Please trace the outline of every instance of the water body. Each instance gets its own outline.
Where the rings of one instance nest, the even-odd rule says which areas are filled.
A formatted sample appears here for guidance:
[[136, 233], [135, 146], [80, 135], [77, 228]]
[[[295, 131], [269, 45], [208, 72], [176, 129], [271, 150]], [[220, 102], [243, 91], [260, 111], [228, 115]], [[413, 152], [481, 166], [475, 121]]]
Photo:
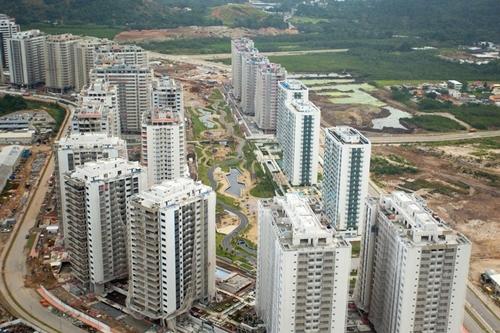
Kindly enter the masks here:
[[199, 118], [203, 123], [206, 128], [211, 129], [215, 128], [216, 126], [216, 124], [212, 121], [211, 120], [212, 114], [209, 112], [202, 109], [198, 109], [198, 111], [201, 115]]
[[399, 120], [402, 118], [411, 118], [412, 116], [411, 114], [393, 107], [389, 106], [384, 106], [383, 109], [389, 110], [390, 115], [384, 118], [378, 118], [372, 120], [373, 125], [373, 129], [381, 130], [385, 128], [408, 129], [402, 125]]
[[223, 268], [216, 266], [215, 276], [216, 280], [224, 280], [230, 277], [232, 273], [232, 272], [229, 271]]
[[241, 174], [241, 173], [238, 169], [232, 168], [231, 168], [229, 173], [226, 176], [228, 180], [230, 186], [226, 190], [225, 192], [231, 194], [232, 196], [239, 197], [241, 196], [241, 190], [245, 188], [245, 185], [238, 181], [238, 179]]

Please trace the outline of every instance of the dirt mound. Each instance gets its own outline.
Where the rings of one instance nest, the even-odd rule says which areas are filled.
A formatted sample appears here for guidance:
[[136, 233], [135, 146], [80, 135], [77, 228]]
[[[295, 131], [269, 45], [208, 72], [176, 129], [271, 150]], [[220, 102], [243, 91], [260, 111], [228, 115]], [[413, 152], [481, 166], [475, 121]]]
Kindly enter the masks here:
[[273, 36], [287, 34], [297, 34], [297, 30], [269, 28], [254, 29], [238, 28], [231, 28], [224, 26], [206, 26], [202, 27], [198, 26], [192, 26], [188, 27], [182, 27], [171, 29], [137, 30], [124, 31], [115, 36], [115, 40], [119, 42], [158, 42], [178, 39], [201, 38], [236, 38], [243, 37], [266, 36]]

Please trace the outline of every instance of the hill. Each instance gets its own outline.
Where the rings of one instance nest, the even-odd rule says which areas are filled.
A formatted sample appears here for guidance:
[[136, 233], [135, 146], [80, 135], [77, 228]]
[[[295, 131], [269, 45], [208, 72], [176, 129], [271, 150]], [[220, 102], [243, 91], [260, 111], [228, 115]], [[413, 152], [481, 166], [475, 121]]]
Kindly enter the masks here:
[[211, 12], [211, 16], [216, 19], [222, 21], [224, 25], [232, 27], [244, 27], [256, 29], [263, 27], [268, 27], [285, 28], [288, 26], [283, 21], [282, 15], [273, 15], [251, 6], [247, 4], [235, 4], [231, 3], [226, 5], [214, 7]]

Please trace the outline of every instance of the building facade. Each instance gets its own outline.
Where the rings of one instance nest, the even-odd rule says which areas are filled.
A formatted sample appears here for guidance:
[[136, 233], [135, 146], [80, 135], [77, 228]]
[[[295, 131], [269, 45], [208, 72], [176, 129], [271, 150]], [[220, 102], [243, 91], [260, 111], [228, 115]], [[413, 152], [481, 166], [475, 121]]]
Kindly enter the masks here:
[[324, 176], [323, 185], [323, 206], [328, 219], [337, 230], [346, 230], [355, 232], [361, 235], [363, 229], [364, 215], [364, 203], [368, 193], [371, 150], [371, 142], [357, 130], [346, 126], [325, 128], [325, 151], [323, 161]]
[[141, 164], [147, 168], [148, 174], [148, 185], [159, 184], [165, 180], [174, 180], [179, 178], [185, 174], [187, 166], [186, 161], [186, 146], [184, 121], [182, 117], [169, 109], [153, 109], [152, 111], [144, 113], [143, 117], [141, 137]]
[[58, 197], [59, 219], [62, 223], [64, 240], [68, 239], [68, 220], [65, 211], [64, 205], [66, 201], [66, 195], [64, 187], [64, 174], [74, 171], [76, 167], [81, 166], [86, 162], [95, 161], [99, 159], [114, 158], [128, 159], [126, 143], [125, 141], [116, 137], [108, 137], [107, 134], [101, 133], [84, 134], [72, 133], [71, 135], [62, 138], [54, 144], [54, 150], [56, 162], [56, 185], [58, 189]]
[[255, 94], [254, 102], [255, 104], [255, 116], [257, 125], [261, 130], [272, 132], [276, 131], [277, 114], [278, 106], [278, 82], [286, 80], [286, 70], [278, 64], [270, 63], [260, 66], [257, 72]]
[[261, 55], [256, 49], [254, 51], [242, 54], [242, 75], [241, 82], [242, 80], [241, 97], [241, 107], [244, 113], [248, 115], [255, 115], [255, 106], [257, 75], [259, 68], [264, 65], [270, 63], [266, 56]]
[[303, 87], [300, 83], [287, 81], [284, 81], [280, 83], [280, 90], [278, 99], [277, 138], [283, 153], [282, 168], [291, 185], [296, 186], [309, 186], [317, 183], [317, 177], [319, 157], [319, 147], [320, 125], [321, 116], [320, 111], [315, 105], [306, 99]]
[[114, 280], [128, 277], [127, 238], [127, 201], [131, 196], [140, 192], [146, 188], [146, 173], [140, 166], [138, 162], [131, 162], [118, 158], [116, 159], [104, 159], [93, 162], [88, 162], [82, 166], [76, 167], [75, 171], [66, 174], [64, 180], [66, 196], [65, 210], [68, 221], [68, 237], [66, 245], [74, 276], [84, 285], [94, 292], [100, 294], [105, 292], [106, 284]]
[[471, 245], [470, 241], [452, 229], [434, 213], [428, 209], [422, 199], [404, 192], [396, 192], [382, 196], [378, 202], [368, 200], [366, 229], [363, 238], [363, 247], [360, 265], [360, 276], [356, 290], [356, 300], [360, 308], [368, 313], [368, 318], [378, 332], [396, 333], [411, 332], [460, 332], [463, 319]]
[[96, 49], [103, 45], [107, 45], [113, 42], [107, 39], [101, 39], [93, 37], [82, 37], [75, 46], [75, 66], [74, 64], [75, 72], [75, 91], [81, 91], [84, 87], [90, 83], [90, 72], [95, 66], [95, 57]]
[[346, 324], [351, 252], [350, 244], [333, 233], [335, 232], [322, 223], [310, 208], [306, 200], [296, 193], [289, 193], [284, 197], [276, 197], [271, 201], [259, 201], [259, 234], [256, 297], [256, 312], [264, 322], [268, 333], [295, 332], [316, 332], [329, 333], [345, 332]]
[[215, 243], [215, 210], [216, 198], [215, 193], [211, 188], [189, 178], [182, 178], [175, 181], [166, 181], [131, 198], [129, 205], [128, 241], [129, 245], [130, 276], [127, 305], [132, 311], [152, 319], [171, 319], [184, 312], [189, 311], [194, 301], [208, 302], [215, 299], [215, 268], [216, 264]]
[[76, 44], [78, 43], [79, 38], [70, 34], [65, 34], [61, 35], [48, 35], [46, 42], [46, 86], [49, 90], [59, 92], [64, 92], [75, 88], [76, 84], [75, 57]]
[[115, 137], [119, 137], [121, 132], [119, 107], [118, 92], [117, 86], [113, 85], [102, 79], [98, 79], [92, 82], [81, 91], [79, 99], [79, 106], [75, 111], [72, 121], [72, 128], [74, 132], [85, 133], [89, 132], [106, 133], [110, 136]]
[[8, 16], [4, 14], [0, 14], [0, 66], [4, 69], [9, 69], [8, 57], [8, 53], [7, 49], [8, 39], [12, 37], [12, 35], [20, 31], [20, 25], [16, 24], [15, 19]]
[[121, 63], [126, 65], [142, 67], [146, 67], [149, 65], [147, 52], [139, 46], [135, 45], [127, 44], [106, 43], [100, 45], [95, 49], [94, 56], [94, 60], [96, 64], [103, 63], [114, 62]]
[[172, 79], [167, 76], [164, 76], [158, 79], [154, 79], [152, 85], [152, 108], [169, 108], [174, 112], [180, 115], [184, 115], [183, 93], [181, 84], [173, 79]]
[[29, 30], [12, 34], [11, 38], [7, 40], [7, 46], [10, 81], [11, 84], [18, 86], [31, 88], [41, 84], [45, 83], [46, 73], [46, 36], [38, 30]]
[[151, 99], [151, 83], [153, 76], [152, 70], [147, 67], [139, 67], [134, 65], [114, 64], [101, 65], [91, 70], [91, 80], [101, 79], [107, 81], [111, 84], [117, 86], [118, 92], [118, 103], [120, 115], [121, 133], [141, 133], [141, 121], [143, 112], [150, 109]]
[[245, 38], [238, 39], [233, 39], [231, 42], [231, 52], [232, 79], [233, 93], [235, 98], [239, 100], [241, 99], [242, 85], [242, 68], [243, 61], [242, 59], [244, 54], [254, 49], [254, 44], [252, 40]]

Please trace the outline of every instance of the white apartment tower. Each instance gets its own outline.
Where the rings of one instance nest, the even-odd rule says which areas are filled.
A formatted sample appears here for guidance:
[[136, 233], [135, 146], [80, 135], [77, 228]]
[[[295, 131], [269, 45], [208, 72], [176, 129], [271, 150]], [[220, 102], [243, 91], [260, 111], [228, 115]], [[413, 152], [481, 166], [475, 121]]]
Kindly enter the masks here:
[[356, 300], [359, 307], [368, 313], [368, 318], [378, 332], [395, 333], [417, 332], [436, 333], [449, 333], [460, 332], [463, 319], [471, 245], [470, 241], [460, 234], [453, 230], [431, 211], [426, 206], [423, 200], [415, 196], [402, 192], [395, 192], [389, 195], [382, 196], [378, 203], [372, 199], [368, 201], [366, 229], [363, 238], [358, 284], [356, 288]]
[[46, 87], [50, 90], [59, 92], [63, 92], [75, 88], [76, 84], [75, 55], [75, 49], [79, 39], [79, 37], [68, 34], [64, 34], [60, 35], [48, 35], [46, 42]]
[[307, 91], [302, 84], [296, 81], [282, 81], [279, 85], [277, 128], [277, 139], [283, 151], [283, 170], [291, 185], [298, 186], [313, 185], [317, 183], [317, 177], [319, 157], [319, 149], [320, 123], [321, 117], [320, 110], [311, 102], [306, 99], [307, 95]]
[[322, 223], [310, 208], [306, 200], [297, 193], [289, 193], [284, 197], [276, 197], [271, 201], [259, 201], [259, 236], [256, 293], [256, 312], [264, 322], [268, 333], [297, 332], [337, 333], [345, 332], [348, 296], [351, 253], [351, 244], [335, 235], [334, 231]]
[[80, 95], [79, 106], [75, 111], [72, 121], [72, 128], [74, 132], [86, 133], [87, 132], [97, 132], [106, 133], [110, 136], [119, 137], [121, 128], [120, 123], [120, 119], [118, 99], [118, 91], [117, 87], [102, 79], [96, 79], [81, 91]]
[[97, 64], [103, 63], [114, 62], [122, 63], [126, 65], [130, 65], [142, 67], [146, 67], [149, 65], [147, 52], [139, 46], [135, 45], [108, 43], [102, 44], [96, 47], [94, 54], [94, 62]]
[[251, 52], [254, 48], [254, 44], [252, 40], [245, 38], [238, 39], [232, 39], [231, 44], [232, 64], [232, 79], [233, 93], [236, 99], [239, 100], [241, 99], [242, 89], [242, 83], [243, 55], [248, 52]]
[[356, 231], [360, 235], [362, 234], [364, 218], [364, 203], [368, 194], [369, 172], [370, 167], [371, 147], [370, 141], [357, 130], [347, 126], [325, 128], [325, 151], [323, 161], [324, 176], [323, 185], [323, 205], [327, 217], [337, 231], [341, 230]]
[[13, 34], [20, 31], [20, 25], [16, 24], [15, 19], [8, 16], [4, 14], [0, 14], [0, 67], [7, 69], [9, 68], [7, 47], [8, 39], [12, 37]]
[[74, 64], [75, 72], [75, 91], [81, 91], [85, 86], [89, 84], [90, 80], [90, 72], [95, 66], [95, 58], [94, 60], [96, 50], [98, 47], [112, 43], [110, 40], [105, 39], [101, 39], [93, 37], [82, 37], [75, 46], [75, 66]]
[[17, 86], [32, 87], [45, 83], [46, 71], [45, 67], [46, 47], [46, 36], [38, 30], [29, 30], [12, 34], [11, 38], [7, 40], [7, 45], [8, 59], [10, 78], [10, 83]]
[[118, 101], [120, 115], [121, 133], [140, 133], [141, 129], [141, 122], [142, 114], [145, 110], [149, 110], [151, 102], [151, 83], [153, 76], [152, 70], [147, 67], [139, 67], [135, 65], [114, 64], [100, 65], [91, 70], [91, 80], [102, 79], [107, 81], [111, 84], [117, 86], [118, 90]]
[[66, 195], [65, 211], [68, 221], [68, 237], [66, 245], [74, 276], [85, 286], [97, 294], [105, 292], [106, 283], [128, 276], [127, 243], [127, 201], [131, 196], [140, 192], [146, 188], [146, 173], [140, 166], [138, 162], [131, 162], [119, 159], [105, 159], [87, 163], [76, 168], [74, 172], [65, 174], [64, 183]]
[[163, 76], [163, 77], [153, 80], [152, 89], [152, 108], [170, 108], [174, 112], [183, 115], [184, 111], [182, 85], [178, 82], [172, 79], [167, 76]]
[[256, 49], [252, 52], [248, 53], [244, 53], [242, 56], [242, 78], [241, 103], [241, 107], [244, 113], [250, 115], [255, 115], [255, 106], [257, 75], [260, 67], [264, 65], [270, 63], [266, 56], [261, 55]]
[[189, 310], [195, 301], [208, 302], [214, 299], [216, 290], [215, 285], [216, 252], [215, 245], [215, 212], [216, 198], [215, 193], [211, 188], [189, 178], [183, 178], [173, 181], [166, 181], [130, 198], [128, 210], [128, 235], [130, 274], [127, 306], [136, 313], [152, 319], [173, 319], [178, 315]]
[[84, 134], [72, 133], [70, 136], [62, 138], [54, 144], [54, 149], [56, 161], [56, 182], [59, 194], [58, 200], [59, 214], [62, 225], [64, 240], [68, 239], [68, 220], [65, 211], [66, 195], [64, 189], [64, 177], [66, 173], [74, 171], [76, 167], [81, 166], [86, 162], [95, 161], [99, 159], [114, 158], [120, 158], [127, 159], [128, 155], [125, 141], [116, 137], [108, 137], [107, 134], [101, 133]]
[[165, 180], [174, 180], [180, 178], [186, 172], [186, 151], [185, 130], [183, 117], [167, 108], [161, 109], [157, 108], [143, 114], [141, 138], [141, 164], [147, 168], [148, 174], [148, 185], [159, 184]]
[[255, 94], [254, 103], [255, 101], [255, 116], [257, 125], [261, 130], [273, 132], [276, 131], [277, 114], [278, 106], [278, 82], [286, 80], [286, 70], [278, 64], [268, 63], [260, 66], [257, 72]]

